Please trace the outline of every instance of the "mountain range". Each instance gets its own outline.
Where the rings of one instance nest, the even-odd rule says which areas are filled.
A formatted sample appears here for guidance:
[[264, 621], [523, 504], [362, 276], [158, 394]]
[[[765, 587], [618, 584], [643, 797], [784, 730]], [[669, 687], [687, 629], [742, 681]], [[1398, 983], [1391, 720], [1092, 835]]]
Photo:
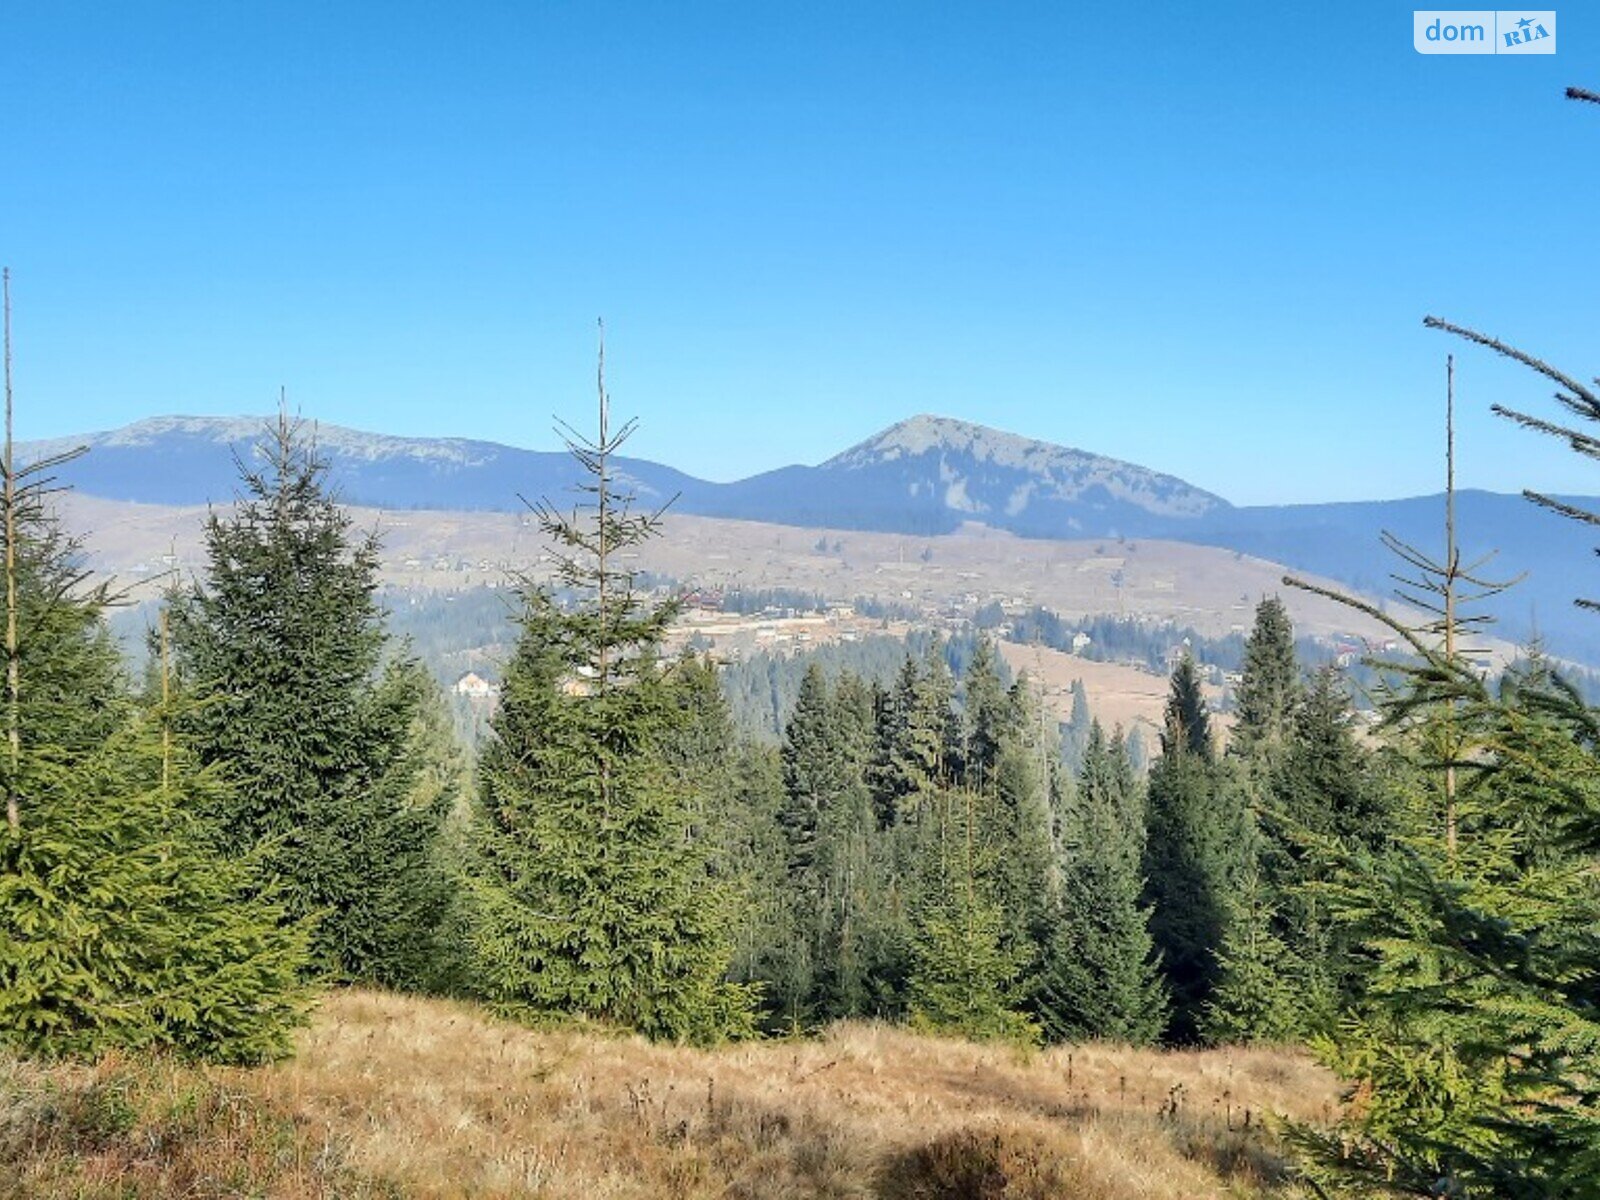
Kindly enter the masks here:
[[[645, 505], [670, 502], [677, 512], [807, 527], [939, 535], [972, 521], [1036, 539], [1158, 538], [1227, 548], [1333, 578], [1371, 595], [1389, 594], [1399, 562], [1379, 544], [1383, 530], [1436, 556], [1443, 546], [1443, 497], [1286, 506], [1243, 506], [1146, 467], [949, 418], [921, 415], [907, 419], [815, 466], [790, 466], [726, 483], [710, 482], [644, 459], [620, 458], [618, 472]], [[465, 439], [398, 437], [319, 424], [314, 431], [335, 487], [346, 502], [382, 508], [514, 511], [541, 495], [560, 499], [581, 477], [572, 456]], [[1457, 494], [1457, 521], [1466, 560], [1499, 549], [1485, 574], [1523, 579], [1489, 604], [1504, 637], [1525, 641], [1536, 633], [1556, 652], [1600, 664], [1600, 617], [1573, 607], [1575, 596], [1600, 593], [1600, 572], [1592, 577], [1594, 534], [1537, 508], [1520, 496], [1466, 490]], [[61, 481], [100, 498], [163, 505], [227, 503], [239, 489], [236, 457], [248, 458], [269, 422], [262, 418], [170, 417], [151, 418], [117, 430], [18, 445], [23, 462], [81, 444], [91, 452], [61, 468]], [[1600, 507], [1595, 498], [1563, 497], [1581, 506]]]

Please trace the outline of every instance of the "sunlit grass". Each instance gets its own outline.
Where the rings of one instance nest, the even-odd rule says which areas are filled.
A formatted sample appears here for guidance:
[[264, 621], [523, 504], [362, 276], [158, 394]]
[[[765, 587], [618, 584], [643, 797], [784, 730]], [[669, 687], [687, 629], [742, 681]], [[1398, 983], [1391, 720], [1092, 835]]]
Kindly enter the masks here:
[[813, 1041], [756, 1043], [703, 1052], [584, 1031], [538, 1032], [497, 1021], [471, 1006], [368, 992], [330, 995], [290, 1062], [258, 1070], [198, 1069], [162, 1061], [111, 1060], [92, 1068], [0, 1061], [0, 1195], [85, 1197], [248, 1196], [808, 1197], [1183, 1198], [1289, 1195], [1279, 1149], [1264, 1119], [1274, 1112], [1314, 1121], [1332, 1117], [1336, 1092], [1331, 1080], [1298, 1052], [1268, 1049], [1162, 1052], [1093, 1045], [1034, 1053], [923, 1037], [881, 1025], [844, 1024]]

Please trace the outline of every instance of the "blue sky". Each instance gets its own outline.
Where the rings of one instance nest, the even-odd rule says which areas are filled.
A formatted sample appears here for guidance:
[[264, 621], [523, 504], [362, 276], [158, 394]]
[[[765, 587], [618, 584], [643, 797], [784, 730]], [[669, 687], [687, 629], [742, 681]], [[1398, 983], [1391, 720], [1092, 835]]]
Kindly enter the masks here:
[[309, 417], [394, 433], [463, 435], [552, 448], [551, 415], [586, 420], [591, 407], [595, 317], [606, 317], [614, 403], [643, 422], [632, 451], [714, 479], [825, 457], [914, 412], [934, 411], [1137, 461], [1244, 503], [1388, 497], [1437, 490], [1444, 353], [1457, 349], [1461, 482], [1471, 486], [1600, 492], [1600, 470], [1486, 415], [1493, 400], [1551, 410], [1538, 380], [1420, 327], [1429, 311], [1506, 336], [1583, 376], [1599, 373], [1592, 198], [1600, 181], [1600, 109], [1561, 99], [1564, 84], [1600, 85], [1600, 13], [1561, 8], [1555, 57], [1422, 57], [1412, 50], [1411, 9], [1393, 6], [949, 4], [105, 4], [7, 4], [0, 20], [0, 260], [12, 266], [19, 434], [49, 437], [169, 413], [266, 412], [282, 386]]

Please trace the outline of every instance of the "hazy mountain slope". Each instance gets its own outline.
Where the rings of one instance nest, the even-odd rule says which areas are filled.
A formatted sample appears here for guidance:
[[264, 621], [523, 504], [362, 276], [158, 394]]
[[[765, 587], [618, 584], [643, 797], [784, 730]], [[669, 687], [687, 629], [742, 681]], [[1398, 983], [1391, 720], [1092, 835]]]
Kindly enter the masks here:
[[[547, 494], [557, 498], [579, 480], [580, 471], [568, 453], [525, 450], [484, 441], [393, 437], [318, 423], [315, 438], [330, 464], [334, 482], [347, 502], [386, 508], [484, 509], [510, 511], [521, 509], [519, 494], [532, 499]], [[247, 457], [268, 426], [269, 418], [158, 417], [117, 430], [19, 445], [19, 453], [26, 461], [81, 444], [91, 453], [61, 469], [62, 480], [88, 495], [150, 503], [183, 505], [230, 501], [239, 487], [234, 455]], [[646, 502], [662, 502], [679, 492], [705, 486], [679, 471], [643, 460], [621, 459], [618, 464]]]
[[[1489, 581], [1518, 581], [1503, 594], [1467, 610], [1493, 613], [1499, 635], [1523, 643], [1538, 635], [1556, 652], [1600, 663], [1600, 616], [1574, 607], [1577, 597], [1600, 597], [1600, 563], [1594, 554], [1600, 531], [1554, 515], [1519, 496], [1469, 490], [1456, 494], [1457, 537], [1464, 564], [1493, 555], [1477, 572]], [[1393, 594], [1396, 574], [1414, 575], [1380, 544], [1385, 530], [1437, 559], [1444, 554], [1444, 499], [1443, 494], [1398, 500], [1316, 505], [1237, 508], [1215, 513], [1187, 530], [1173, 530], [1170, 536], [1229, 548], [1335, 578], [1371, 595]], [[1573, 504], [1600, 509], [1595, 497], [1566, 497]]]
[[[1383, 529], [1436, 553], [1442, 544], [1442, 499], [1437, 496], [1394, 501], [1241, 508], [1176, 478], [1138, 466], [957, 420], [923, 415], [905, 420], [816, 466], [790, 466], [729, 483], [711, 483], [644, 459], [622, 459], [621, 467], [647, 505], [675, 498], [674, 512], [813, 528], [927, 535], [948, 533], [971, 521], [1030, 538], [1152, 537], [1226, 547], [1343, 581], [1372, 595], [1388, 594], [1395, 562], [1379, 545]], [[580, 476], [570, 456], [462, 439], [399, 438], [319, 424], [318, 438], [342, 495], [350, 503], [388, 509], [521, 511], [519, 496], [564, 498]], [[1467, 555], [1499, 547], [1491, 573], [1526, 579], [1492, 606], [1507, 638], [1525, 641], [1537, 628], [1556, 651], [1600, 662], [1600, 618], [1572, 608], [1577, 595], [1600, 595], [1600, 574], [1591, 551], [1597, 533], [1544, 513], [1517, 496], [1465, 491], [1458, 498], [1461, 541]], [[227, 502], [238, 488], [234, 454], [245, 455], [266, 424], [263, 418], [161, 417], [81, 439], [93, 452], [63, 469], [62, 478], [89, 496], [161, 504]], [[23, 445], [25, 459], [61, 449], [76, 439]]]
[[1225, 501], [1173, 477], [1132, 464], [948, 418], [920, 415], [899, 423], [815, 467], [792, 467], [756, 476], [729, 487], [714, 514], [807, 525], [923, 533], [947, 532], [972, 519], [1022, 535], [1060, 538], [1145, 533], [1229, 507]]
[[[620, 464], [647, 504], [675, 497], [678, 511], [802, 525], [924, 533], [946, 532], [971, 519], [1028, 536], [1064, 537], [1143, 532], [1229, 507], [1224, 500], [1146, 468], [949, 419], [919, 415], [815, 467], [792, 466], [728, 484], [708, 483], [646, 460], [624, 459]], [[400, 438], [319, 424], [316, 436], [347, 501], [372, 507], [517, 510], [520, 496], [561, 495], [579, 479], [570, 456], [461, 439]], [[247, 453], [266, 425], [264, 418], [161, 417], [118, 430], [22, 446], [24, 458], [49, 454], [81, 441], [93, 452], [63, 470], [64, 479], [89, 495], [151, 503], [188, 504], [226, 501], [237, 488], [233, 455]]]

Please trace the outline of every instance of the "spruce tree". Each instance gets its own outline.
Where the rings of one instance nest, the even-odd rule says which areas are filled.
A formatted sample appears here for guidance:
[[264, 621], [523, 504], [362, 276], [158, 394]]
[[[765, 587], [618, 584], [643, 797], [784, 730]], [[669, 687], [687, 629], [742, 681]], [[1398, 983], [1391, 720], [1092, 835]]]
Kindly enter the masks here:
[[815, 852], [812, 866], [789, 873], [795, 918], [805, 932], [810, 990], [792, 1012], [820, 1021], [852, 1016], [885, 1015], [898, 1007], [904, 952], [901, 904], [896, 899], [898, 876], [893, 835], [879, 828], [867, 782], [874, 739], [872, 693], [860, 678], [846, 671], [831, 690], [821, 676], [810, 667], [785, 735], [785, 778], [790, 802], [785, 819], [792, 826], [797, 809], [815, 823]]
[[1392, 832], [1392, 820], [1371, 775], [1370, 753], [1357, 740], [1352, 727], [1353, 715], [1345, 685], [1336, 669], [1327, 665], [1314, 672], [1293, 714], [1290, 736], [1270, 785], [1272, 804], [1296, 826], [1373, 848], [1380, 846]]
[[1037, 967], [1040, 948], [1047, 935], [1050, 916], [1059, 900], [1060, 878], [1056, 859], [1051, 796], [1051, 763], [1055, 749], [1045, 745], [1045, 729], [1039, 698], [1024, 675], [1004, 694], [1003, 724], [996, 724], [998, 750], [985, 786], [967, 785], [986, 798], [986, 807], [992, 814], [988, 836], [996, 861], [994, 871], [995, 895], [1004, 915], [1006, 945], [1025, 953], [1030, 973]]
[[1209, 708], [1202, 692], [1197, 664], [1189, 651], [1185, 649], [1171, 676], [1168, 697], [1164, 710], [1164, 725], [1161, 739], [1163, 755], [1186, 753], [1208, 762], [1214, 758], [1215, 748], [1210, 723]]
[[916, 817], [922, 804], [935, 789], [951, 780], [953, 762], [959, 750], [951, 743], [954, 735], [953, 680], [936, 644], [930, 647], [921, 665], [908, 656], [879, 714], [872, 778], [874, 802], [881, 823], [887, 826]]
[[[1386, 723], [1414, 768], [1400, 777], [1413, 819], [1396, 845], [1374, 849], [1328, 841], [1322, 845], [1335, 874], [1330, 901], [1373, 959], [1365, 993], [1319, 1049], [1360, 1100], [1332, 1135], [1302, 1128], [1295, 1132], [1324, 1193], [1588, 1200], [1600, 1175], [1600, 932], [1600, 892], [1593, 879], [1600, 852], [1600, 722], [1574, 689], [1538, 658], [1492, 689], [1461, 650], [1459, 632], [1484, 618], [1461, 616], [1462, 586], [1480, 583], [1455, 549], [1452, 361], [1447, 360], [1447, 469], [1445, 553], [1439, 560], [1389, 539], [1418, 577], [1408, 581], [1437, 619], [1419, 630], [1407, 629], [1366, 604], [1347, 602], [1395, 629], [1416, 655], [1386, 709]], [[1600, 421], [1600, 391], [1499, 340], [1430, 317], [1426, 323], [1497, 351], [1557, 384], [1559, 402], [1581, 421]], [[1495, 411], [1593, 457], [1597, 441], [1583, 430], [1500, 407]], [[1541, 493], [1529, 497], [1560, 514], [1593, 523], [1595, 514]], [[1568, 96], [1594, 102], [1596, 95], [1569, 88]]]
[[1199, 1040], [1201, 1018], [1219, 977], [1217, 954], [1227, 929], [1227, 899], [1255, 851], [1253, 823], [1243, 778], [1226, 764], [1216, 762], [1208, 715], [1193, 659], [1186, 653], [1173, 672], [1162, 741], [1162, 755], [1150, 772], [1147, 793], [1147, 837], [1144, 856], [1145, 900], [1152, 908], [1150, 928], [1173, 1005], [1168, 1037], [1182, 1044]]
[[758, 986], [767, 1011], [793, 1025], [792, 996], [806, 990], [791, 977], [806, 941], [797, 932], [786, 871], [788, 853], [779, 815], [785, 798], [778, 752], [742, 738], [735, 732], [730, 703], [724, 694], [719, 667], [708, 658], [686, 652], [673, 665], [669, 678], [682, 720], [663, 746], [674, 790], [686, 797], [690, 811], [689, 837], [706, 848], [708, 874], [728, 893], [733, 954], [728, 973], [731, 980]]
[[306, 960], [306, 930], [288, 922], [256, 862], [219, 855], [213, 831], [198, 815], [228, 785], [197, 768], [182, 741], [163, 741], [156, 713], [129, 710], [105, 743], [86, 753], [63, 755], [57, 746], [25, 746], [15, 781], [29, 802], [21, 832], [0, 834], [0, 905], [6, 912], [0, 946], [0, 1039], [45, 1055], [95, 1056], [111, 1049], [172, 1048], [187, 1056], [232, 1063], [255, 1063], [285, 1056], [310, 1002], [299, 976]]
[[786, 872], [787, 848], [778, 817], [785, 796], [777, 750], [752, 740], [739, 740], [733, 754], [729, 792], [719, 831], [721, 854], [713, 865], [726, 864], [714, 872], [735, 880], [744, 902], [735, 905], [732, 938], [734, 949], [728, 973], [730, 980], [758, 987], [764, 1008], [775, 1026], [794, 1028], [800, 1000], [808, 993], [809, 975], [800, 980], [793, 976], [798, 950], [806, 942], [796, 924]]
[[786, 868], [790, 918], [798, 934], [779, 1012], [792, 1023], [811, 1021], [829, 1008], [850, 1007], [849, 995], [857, 990], [840, 978], [851, 976], [852, 867], [856, 865], [859, 835], [852, 810], [864, 797], [860, 762], [852, 761], [846, 722], [819, 664], [812, 662], [808, 666], [780, 748], [785, 797], [778, 817], [788, 850]]
[[1255, 1042], [1286, 1043], [1298, 1039], [1317, 1016], [1307, 1011], [1308, 994], [1301, 984], [1306, 970], [1277, 932], [1278, 914], [1271, 891], [1255, 863], [1246, 866], [1233, 894], [1227, 898], [1228, 919], [1225, 935], [1217, 953], [1218, 975], [1214, 994], [1205, 1003], [1200, 1026], [1206, 1041], [1216, 1044]]
[[706, 1041], [751, 1030], [751, 990], [725, 979], [734, 951], [729, 889], [713, 875], [712, 846], [692, 835], [693, 804], [671, 771], [669, 747], [685, 717], [658, 649], [678, 609], [673, 601], [652, 602], [619, 556], [657, 533], [661, 514], [637, 512], [614, 478], [615, 455], [635, 426], [612, 430], [601, 376], [599, 437], [591, 441], [569, 432], [569, 448], [588, 476], [580, 503], [566, 513], [543, 501], [536, 508], [542, 530], [558, 548], [557, 580], [580, 599], [565, 607], [548, 587], [527, 586], [520, 634], [481, 766], [480, 874], [473, 883], [479, 910], [472, 939], [484, 996], [504, 1011], [531, 1017], [587, 1016], [664, 1039]]
[[[1509, 677], [1497, 696], [1466, 666], [1455, 671], [1451, 705], [1414, 708], [1405, 741], [1423, 757], [1409, 781], [1423, 820], [1392, 849], [1327, 847], [1335, 869], [1326, 892], [1334, 912], [1371, 958], [1363, 992], [1332, 1034], [1316, 1043], [1321, 1055], [1363, 1098], [1333, 1135], [1297, 1131], [1320, 1181], [1358, 1194], [1589, 1197], [1600, 1161], [1600, 1106], [1592, 1083], [1600, 1072], [1600, 897], [1591, 874], [1600, 849], [1600, 727], [1570, 689], [1538, 663], [1526, 675]], [[1427, 746], [1428, 725], [1446, 719], [1466, 749], [1453, 799], [1456, 839], [1446, 838], [1444, 774]]]
[[232, 862], [216, 853], [214, 832], [197, 816], [224, 785], [196, 768], [184, 742], [170, 736], [168, 708], [141, 710], [129, 694], [103, 615], [110, 596], [78, 567], [78, 548], [46, 510], [51, 471], [63, 458], [16, 465], [11, 433], [9, 272], [5, 273], [6, 427], [0, 470], [0, 545], [4, 554], [5, 702], [7, 741], [0, 772], [8, 807], [0, 841], [0, 1042], [38, 1054], [94, 1056], [114, 1048], [171, 1047], [194, 1057], [249, 1063], [283, 1055], [307, 1005], [297, 977], [304, 958], [304, 931], [281, 923], [281, 909], [262, 891], [252, 863]]
[[842, 732], [820, 664], [808, 664], [791, 717], [785, 726], [781, 757], [786, 798], [779, 819], [789, 846], [789, 870], [797, 885], [803, 888], [814, 882], [820, 816], [851, 783], [841, 739]]
[[997, 655], [992, 642], [981, 635], [963, 678], [963, 712], [965, 732], [960, 778], [969, 786], [982, 789], [993, 772], [1012, 713], [1000, 675]]
[[441, 927], [452, 895], [437, 838], [454, 799], [452, 787], [430, 788], [423, 781], [435, 756], [451, 752], [424, 718], [432, 685], [419, 663], [390, 653], [377, 600], [378, 545], [374, 536], [358, 537], [327, 486], [327, 467], [304, 424], [282, 412], [256, 451], [260, 460], [239, 462], [244, 493], [232, 513], [213, 512], [206, 523], [206, 575], [192, 588], [169, 596], [172, 642], [180, 679], [192, 700], [180, 723], [204, 764], [217, 766], [234, 784], [211, 817], [220, 829], [223, 848], [235, 857], [263, 853], [293, 918], [316, 915], [313, 962], [328, 978], [418, 987], [428, 980], [431, 932]]
[[1246, 758], [1259, 773], [1269, 772], [1289, 739], [1299, 691], [1299, 673], [1295, 654], [1292, 623], [1280, 598], [1271, 596], [1258, 603], [1253, 628], [1246, 642], [1243, 666], [1237, 696], [1237, 717], [1230, 739], [1229, 751]]
[[1044, 950], [1044, 959], [1033, 1008], [1048, 1038], [1057, 1041], [1104, 1039], [1144, 1045], [1157, 1040], [1167, 1024], [1167, 1002], [1148, 927], [1150, 909], [1141, 902], [1143, 883], [1140, 867], [1144, 842], [1142, 807], [1130, 793], [1135, 786], [1120, 738], [1108, 742], [1098, 722], [1091, 723], [1074, 802], [1069, 809], [1065, 834], [1062, 894]]
[[1022, 1011], [1026, 949], [1005, 944], [1003, 910], [994, 892], [995, 853], [985, 838], [982, 798], [971, 791], [940, 788], [926, 797], [928, 811], [919, 827], [926, 853], [912, 915], [911, 972], [908, 982], [909, 1008], [913, 1025], [927, 1030], [985, 1040], [1033, 1040], [1037, 1031]]
[[1359, 989], [1366, 958], [1353, 946], [1347, 933], [1332, 922], [1320, 890], [1327, 877], [1324, 855], [1316, 850], [1318, 839], [1332, 839], [1343, 846], [1378, 849], [1402, 831], [1401, 814], [1389, 807], [1370, 753], [1354, 737], [1349, 699], [1338, 671], [1329, 665], [1314, 672], [1295, 709], [1289, 738], [1266, 785], [1267, 793], [1261, 804], [1261, 869], [1275, 934], [1288, 950], [1283, 965], [1302, 997], [1302, 1032], [1328, 1029], [1339, 1002], [1351, 999]]
[[1085, 687], [1081, 678], [1074, 678], [1070, 689], [1071, 703], [1069, 718], [1062, 729], [1062, 757], [1064, 765], [1071, 771], [1076, 773], [1081, 770], [1093, 719]]

